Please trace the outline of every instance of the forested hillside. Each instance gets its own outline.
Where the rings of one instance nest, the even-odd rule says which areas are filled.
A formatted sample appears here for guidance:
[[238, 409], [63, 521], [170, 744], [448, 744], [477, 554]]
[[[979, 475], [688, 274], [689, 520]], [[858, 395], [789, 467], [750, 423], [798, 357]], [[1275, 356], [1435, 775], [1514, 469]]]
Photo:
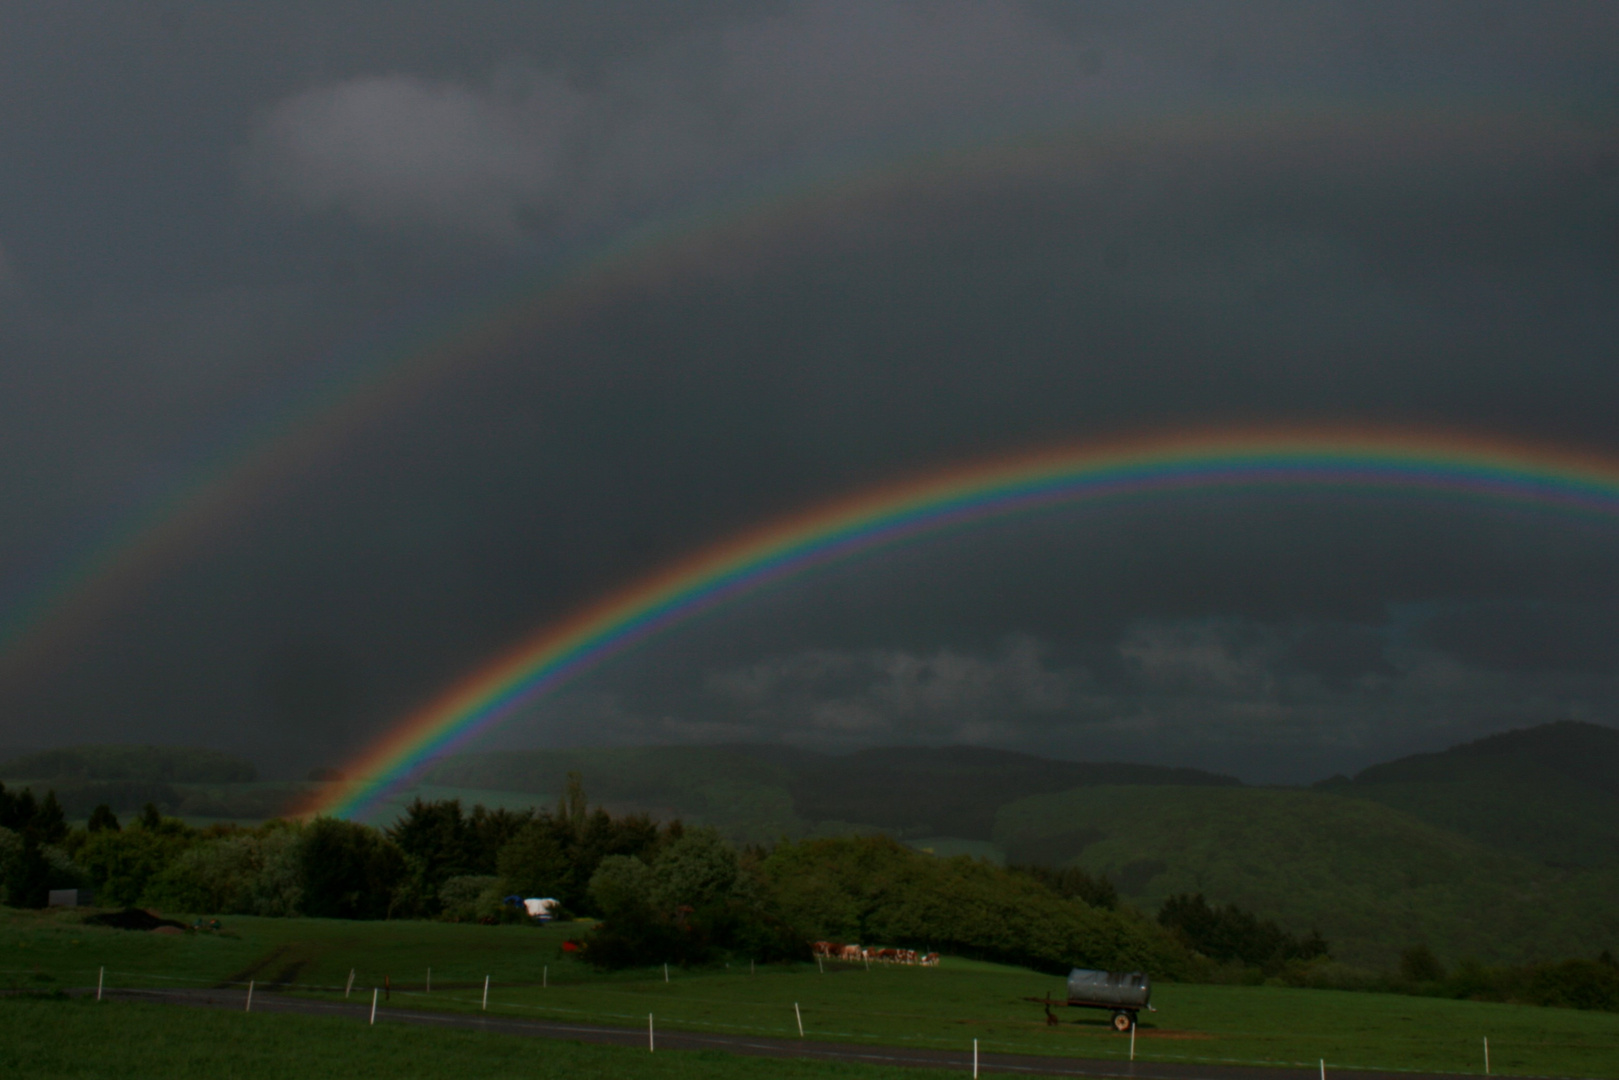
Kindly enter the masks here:
[[[1320, 930], [1339, 959], [1386, 969], [1409, 947], [1425, 943], [1449, 966], [1468, 958], [1508, 963], [1619, 951], [1619, 760], [1619, 730], [1566, 721], [1498, 735], [1436, 753], [1415, 755], [1305, 788], [1254, 789], [1213, 773], [1117, 763], [1067, 762], [974, 747], [875, 749], [837, 757], [779, 746], [660, 747], [476, 754], [449, 758], [386, 806], [376, 822], [388, 826], [417, 796], [515, 812], [555, 805], [570, 772], [580, 773], [594, 800], [614, 812], [712, 826], [734, 843], [771, 847], [781, 841], [879, 834], [939, 855], [965, 854], [997, 863], [1076, 869], [1150, 916], [1174, 895], [1202, 894], [1213, 904], [1237, 904], [1297, 935]], [[252, 766], [226, 755], [179, 749], [108, 747], [31, 754], [0, 769], [7, 782], [55, 790], [69, 820], [84, 820], [99, 802], [126, 816], [148, 803], [198, 822], [271, 818], [303, 796], [308, 784], [248, 781]]]
[[941, 836], [990, 841], [999, 807], [1026, 795], [1098, 784], [1237, 786], [1236, 779], [1199, 770], [1118, 763], [1069, 762], [976, 747], [881, 748], [834, 756], [782, 747], [737, 746], [510, 752], [458, 756], [438, 766], [425, 776], [425, 783], [449, 789], [522, 791], [548, 799], [560, 790], [568, 772], [580, 771], [603, 802], [714, 825], [737, 839], [764, 842], [786, 836], [827, 835], [872, 828], [908, 838]]
[[246, 759], [207, 748], [124, 745], [101, 745], [38, 751], [0, 762], [0, 779], [16, 787], [28, 786], [53, 790], [69, 817], [86, 818], [96, 806], [105, 804], [117, 811], [134, 811], [150, 803], [163, 811], [195, 818], [262, 819], [279, 815], [298, 798], [304, 787], [298, 784], [258, 782], [258, 769]]
[[1351, 780], [1336, 778], [1317, 785], [1318, 790], [1379, 802], [1423, 820], [1551, 866], [1595, 866], [1619, 862], [1619, 730], [1567, 721], [1495, 735], [1442, 752], [1416, 755], [1367, 768]]
[[1616, 868], [1558, 871], [1373, 802], [1302, 790], [1099, 787], [1027, 798], [1002, 809], [995, 839], [1014, 859], [1078, 866], [1112, 880], [1127, 901], [1153, 911], [1170, 895], [1198, 891], [1227, 904], [1234, 902], [1292, 928], [1321, 930], [1341, 959], [1371, 965], [1389, 965], [1409, 946], [1426, 942], [1450, 963], [1469, 956], [1493, 962], [1516, 962], [1587, 953], [1594, 941], [1619, 945], [1619, 911], [1609, 901], [1619, 887]]

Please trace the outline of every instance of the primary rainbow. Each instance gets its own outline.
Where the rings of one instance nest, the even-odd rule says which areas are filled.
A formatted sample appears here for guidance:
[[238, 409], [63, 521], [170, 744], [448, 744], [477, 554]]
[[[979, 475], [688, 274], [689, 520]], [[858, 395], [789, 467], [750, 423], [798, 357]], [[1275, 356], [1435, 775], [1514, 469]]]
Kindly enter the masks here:
[[849, 206], [878, 207], [933, 188], [1083, 173], [1108, 160], [1126, 160], [1145, 147], [1176, 146], [1201, 153], [1219, 149], [1233, 161], [1298, 158], [1319, 166], [1361, 166], [1392, 156], [1494, 154], [1504, 144], [1531, 137], [1538, 148], [1603, 147], [1605, 134], [1546, 112], [1486, 101], [1481, 109], [1368, 102], [1325, 103], [1295, 102], [1275, 107], [1237, 103], [1210, 111], [1157, 113], [1148, 108], [994, 138], [907, 149], [894, 156], [833, 162], [741, 186], [723, 197], [611, 237], [479, 301], [375, 333], [370, 345], [305, 386], [293, 387], [224, 434], [197, 446], [195, 460], [174, 469], [173, 480], [79, 543], [64, 545], [60, 560], [0, 598], [0, 684], [26, 676], [48, 658], [71, 655], [67, 646], [114, 602], [156, 579], [205, 532], [248, 510], [263, 492], [308, 467], [372, 418], [418, 397], [428, 385], [518, 336], [590, 309], [619, 292], [754, 257], [822, 213], [836, 216]]
[[1311, 491], [1356, 492], [1473, 501], [1619, 520], [1619, 462], [1546, 448], [1444, 433], [1379, 430], [1282, 430], [1183, 434], [1061, 449], [974, 463], [864, 492], [752, 530], [686, 558], [539, 630], [411, 715], [351, 763], [345, 776], [308, 811], [347, 817], [363, 815], [432, 760], [466, 743], [584, 672], [652, 637], [777, 581], [921, 535], [1055, 505], [1203, 492]]

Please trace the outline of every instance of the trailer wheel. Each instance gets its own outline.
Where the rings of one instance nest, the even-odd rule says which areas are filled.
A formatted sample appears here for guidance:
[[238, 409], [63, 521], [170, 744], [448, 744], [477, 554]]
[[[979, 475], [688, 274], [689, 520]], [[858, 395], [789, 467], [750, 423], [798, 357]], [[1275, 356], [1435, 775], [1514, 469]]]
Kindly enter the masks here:
[[1112, 1021], [1112, 1025], [1116, 1031], [1123, 1032], [1128, 1032], [1134, 1025], [1135, 1020], [1132, 1014], [1122, 1011], [1117, 1011], [1113, 1014]]

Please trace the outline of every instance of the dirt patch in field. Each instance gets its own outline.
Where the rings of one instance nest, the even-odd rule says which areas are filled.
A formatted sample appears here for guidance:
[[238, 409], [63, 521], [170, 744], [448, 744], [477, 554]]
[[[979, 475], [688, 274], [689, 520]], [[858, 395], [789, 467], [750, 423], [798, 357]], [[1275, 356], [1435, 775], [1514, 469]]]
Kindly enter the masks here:
[[86, 924], [106, 926], [120, 929], [140, 931], [152, 931], [161, 928], [167, 928], [183, 932], [185, 928], [184, 924], [173, 920], [163, 919], [151, 911], [133, 908], [128, 908], [121, 911], [98, 914], [83, 919]]
[[216, 985], [217, 990], [247, 982], [251, 980], [267, 988], [282, 987], [292, 984], [313, 959], [307, 955], [300, 955], [300, 950], [290, 945], [281, 945], [247, 967], [231, 975], [224, 981]]
[[1191, 1031], [1165, 1030], [1139, 1028], [1138, 1033], [1143, 1038], [1148, 1038], [1174, 1040], [1212, 1040], [1214, 1036], [1204, 1033]]

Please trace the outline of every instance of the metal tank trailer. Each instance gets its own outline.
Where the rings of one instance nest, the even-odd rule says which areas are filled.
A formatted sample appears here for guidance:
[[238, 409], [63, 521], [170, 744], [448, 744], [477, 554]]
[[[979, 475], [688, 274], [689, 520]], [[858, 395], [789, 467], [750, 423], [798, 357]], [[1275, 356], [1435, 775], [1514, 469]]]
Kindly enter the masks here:
[[1067, 1006], [1111, 1010], [1113, 1029], [1123, 1032], [1131, 1030], [1136, 1024], [1138, 1011], [1150, 1010], [1151, 978], [1143, 972], [1113, 972], [1074, 968], [1067, 978]]

